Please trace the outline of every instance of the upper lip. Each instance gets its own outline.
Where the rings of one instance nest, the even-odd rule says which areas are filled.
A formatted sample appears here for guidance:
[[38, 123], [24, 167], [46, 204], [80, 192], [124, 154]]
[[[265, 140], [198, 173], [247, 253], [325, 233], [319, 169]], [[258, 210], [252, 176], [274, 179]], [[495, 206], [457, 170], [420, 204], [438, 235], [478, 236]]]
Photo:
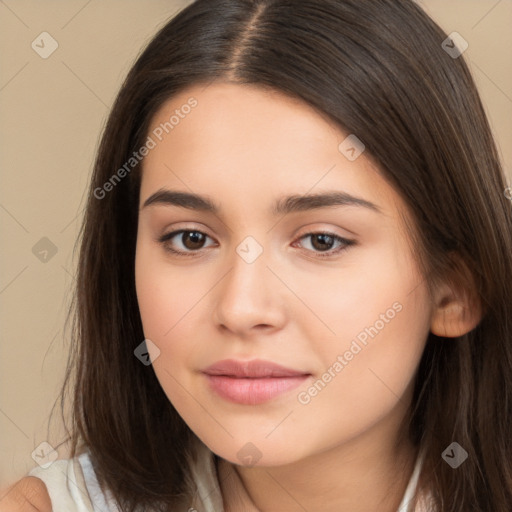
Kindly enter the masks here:
[[227, 359], [215, 363], [203, 370], [203, 373], [210, 375], [219, 375], [235, 377], [255, 378], [268, 377], [292, 377], [296, 376], [309, 375], [309, 373], [298, 370], [291, 369], [269, 361], [258, 359], [247, 361]]

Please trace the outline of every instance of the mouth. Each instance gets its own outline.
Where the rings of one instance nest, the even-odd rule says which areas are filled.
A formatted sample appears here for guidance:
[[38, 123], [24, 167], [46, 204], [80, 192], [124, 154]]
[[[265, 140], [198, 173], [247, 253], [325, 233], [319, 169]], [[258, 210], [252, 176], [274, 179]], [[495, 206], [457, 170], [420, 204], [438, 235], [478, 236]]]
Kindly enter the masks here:
[[285, 367], [269, 361], [259, 360], [244, 361], [224, 360], [216, 363], [202, 371], [206, 378], [211, 390], [224, 399], [234, 403], [250, 405], [255, 405], [266, 402], [297, 387], [310, 377], [311, 373]]

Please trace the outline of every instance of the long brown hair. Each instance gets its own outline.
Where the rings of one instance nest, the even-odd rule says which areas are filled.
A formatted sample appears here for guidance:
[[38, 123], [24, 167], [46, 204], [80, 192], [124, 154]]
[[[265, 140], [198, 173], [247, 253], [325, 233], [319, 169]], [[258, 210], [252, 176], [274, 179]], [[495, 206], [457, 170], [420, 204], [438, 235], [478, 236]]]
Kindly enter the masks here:
[[[493, 138], [476, 87], [462, 56], [454, 58], [441, 47], [447, 36], [412, 0], [197, 0], [181, 11], [162, 28], [135, 62], [120, 90], [105, 127], [94, 168], [81, 233], [76, 293], [69, 312], [73, 315], [72, 345], [60, 401], [62, 407], [69, 387], [72, 391], [71, 457], [84, 447], [88, 448], [100, 482], [111, 490], [123, 510], [148, 509], [167, 510], [184, 494], [188, 467], [183, 463], [194, 436], [161, 389], [151, 366], [144, 366], [132, 353], [144, 338], [135, 290], [134, 265], [141, 169], [139, 163], [110, 187], [104, 186], [146, 141], [150, 120], [165, 100], [192, 85], [221, 79], [273, 88], [308, 103], [364, 142], [366, 150], [411, 210], [418, 258], [429, 285], [446, 276], [473, 289], [484, 309], [480, 325], [464, 336], [448, 340], [430, 334], [416, 376], [414, 398], [403, 431], [426, 454], [419, 485], [430, 490], [437, 510], [449, 512], [510, 512], [512, 506], [512, 205], [504, 193], [507, 186]], [[466, 450], [469, 458], [455, 470], [442, 459], [442, 452], [454, 441]]]

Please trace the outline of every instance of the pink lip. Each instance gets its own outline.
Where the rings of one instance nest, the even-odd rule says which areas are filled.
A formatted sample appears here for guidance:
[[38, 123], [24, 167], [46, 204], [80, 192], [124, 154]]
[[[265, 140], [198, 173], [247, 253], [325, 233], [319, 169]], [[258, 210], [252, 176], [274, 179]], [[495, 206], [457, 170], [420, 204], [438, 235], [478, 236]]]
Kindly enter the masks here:
[[295, 388], [305, 381], [312, 374], [287, 368], [268, 361], [255, 359], [250, 361], [222, 360], [203, 370], [211, 389], [224, 398], [235, 403], [254, 405], [267, 401], [285, 392]]

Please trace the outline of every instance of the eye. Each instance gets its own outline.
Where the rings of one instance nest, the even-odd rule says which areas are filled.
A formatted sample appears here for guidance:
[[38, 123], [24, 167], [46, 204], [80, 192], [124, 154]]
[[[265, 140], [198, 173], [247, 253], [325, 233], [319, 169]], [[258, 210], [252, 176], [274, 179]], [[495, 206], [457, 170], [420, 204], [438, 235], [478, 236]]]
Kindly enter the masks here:
[[[193, 256], [198, 253], [207, 246], [204, 245], [209, 236], [202, 232], [197, 230], [177, 230], [162, 236], [158, 240], [164, 247], [165, 250], [171, 253], [182, 256]], [[329, 257], [337, 254], [355, 244], [355, 241], [341, 237], [333, 233], [325, 232], [310, 232], [300, 237], [299, 240], [310, 239], [309, 245], [318, 257]], [[181, 245], [181, 248], [175, 248], [171, 242], [176, 238]]]
[[[205, 240], [210, 237], [201, 231], [193, 230], [178, 230], [164, 235], [158, 239], [166, 251], [179, 255], [190, 256], [204, 248]], [[171, 242], [174, 237], [180, 242], [182, 247], [177, 249], [171, 247]]]
[[[318, 253], [317, 256], [322, 257], [329, 257], [337, 254], [346, 249], [350, 246], [356, 244], [355, 240], [352, 240], [341, 237], [333, 233], [325, 232], [310, 232], [300, 237], [299, 240], [310, 239], [310, 245], [313, 249], [313, 251]], [[338, 244], [336, 249], [332, 250], [336, 243]]]

